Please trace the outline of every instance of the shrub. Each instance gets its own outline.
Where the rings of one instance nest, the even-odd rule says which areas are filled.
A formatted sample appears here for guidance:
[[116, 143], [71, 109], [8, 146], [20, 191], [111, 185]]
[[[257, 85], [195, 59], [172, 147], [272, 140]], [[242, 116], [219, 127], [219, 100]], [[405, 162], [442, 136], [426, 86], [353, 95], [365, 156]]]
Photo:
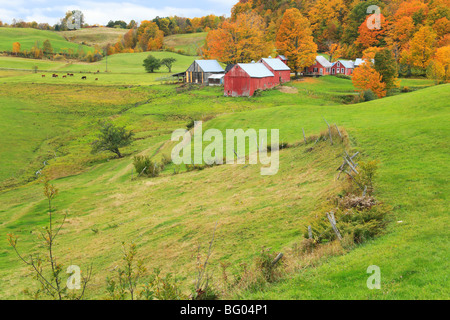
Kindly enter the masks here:
[[349, 80], [353, 79], [349, 76], [344, 74], [337, 74], [336, 77], [339, 78]]
[[405, 86], [401, 88], [401, 92], [404, 93], [412, 92], [411, 91], [411, 89], [407, 86]]
[[378, 97], [373, 91], [369, 89], [370, 90], [365, 90], [363, 93], [363, 97], [364, 101], [369, 101], [376, 100]]
[[135, 169], [139, 176], [141, 175], [145, 175], [151, 177], [155, 177], [159, 175], [161, 169], [162, 168], [157, 165], [157, 163], [152, 161], [148, 156], [135, 156], [133, 162]]
[[373, 191], [373, 181], [376, 176], [376, 172], [378, 168], [378, 161], [376, 160], [371, 160], [373, 161], [364, 162], [360, 162], [359, 165], [358, 169], [359, 175], [355, 175], [355, 179], [361, 187], [367, 187], [367, 191], [370, 195]]
[[277, 255], [276, 253], [272, 253], [270, 248], [265, 248], [263, 247], [259, 255], [255, 260], [258, 271], [260, 271], [262, 276], [264, 280], [270, 283], [276, 281], [277, 278], [279, 278], [280, 274], [279, 270], [283, 262], [280, 261], [274, 265], [273, 262]]

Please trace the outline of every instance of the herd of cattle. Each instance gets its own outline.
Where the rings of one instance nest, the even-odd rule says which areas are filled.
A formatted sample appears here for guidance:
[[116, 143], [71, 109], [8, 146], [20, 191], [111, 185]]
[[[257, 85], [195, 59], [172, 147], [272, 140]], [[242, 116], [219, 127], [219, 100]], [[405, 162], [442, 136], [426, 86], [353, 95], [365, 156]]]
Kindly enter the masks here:
[[[62, 75], [62, 78], [72, 77], [75, 75], [72, 73], [68, 73], [64, 75]], [[53, 73], [52, 76], [54, 78], [59, 78], [59, 75], [55, 73]], [[81, 79], [83, 80], [87, 80], [87, 76], [82, 76]], [[44, 74], [42, 74], [42, 78], [44, 78], [47, 76]], [[101, 72], [98, 70], [97, 70], [96, 74]], [[98, 81], [98, 78], [95, 78], [95, 81]]]

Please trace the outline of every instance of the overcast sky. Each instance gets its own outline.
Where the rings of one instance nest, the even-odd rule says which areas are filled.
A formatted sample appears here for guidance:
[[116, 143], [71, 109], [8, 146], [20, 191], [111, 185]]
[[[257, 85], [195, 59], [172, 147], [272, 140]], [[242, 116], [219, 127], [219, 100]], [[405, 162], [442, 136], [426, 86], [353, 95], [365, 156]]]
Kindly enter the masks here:
[[150, 20], [157, 16], [170, 16], [175, 15], [185, 17], [199, 17], [210, 14], [230, 16], [231, 7], [239, 0], [161, 0], [157, 1], [129, 0], [124, 2], [113, 0], [90, 1], [80, 0], [59, 1], [55, 0], [0, 0], [0, 20], [4, 22], [11, 23], [12, 19], [21, 19], [28, 22], [35, 21], [39, 23], [46, 22], [52, 25], [58, 22], [60, 18], [64, 17], [66, 11], [76, 9], [81, 10], [84, 14], [86, 23], [91, 24], [107, 24], [109, 20], [124, 20], [128, 22], [133, 19], [139, 21], [146, 19]]

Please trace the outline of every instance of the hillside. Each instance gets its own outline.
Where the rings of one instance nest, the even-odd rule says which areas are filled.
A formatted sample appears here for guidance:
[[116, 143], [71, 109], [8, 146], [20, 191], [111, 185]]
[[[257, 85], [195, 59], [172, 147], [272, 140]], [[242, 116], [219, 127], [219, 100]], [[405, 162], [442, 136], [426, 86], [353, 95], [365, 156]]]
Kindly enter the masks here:
[[[220, 262], [230, 263], [235, 272], [242, 263], [249, 263], [263, 246], [284, 252], [301, 239], [306, 217], [339, 188], [334, 173], [341, 162], [342, 145], [320, 142], [314, 152], [306, 152], [304, 145], [280, 151], [280, 172], [274, 176], [260, 176], [259, 166], [227, 165], [173, 175], [173, 167], [169, 167], [156, 179], [132, 178], [132, 156], [143, 153], [157, 159], [171, 150], [167, 143], [173, 130], [184, 127], [191, 119], [214, 118], [204, 124], [205, 128], [216, 128], [222, 131], [232, 128], [280, 128], [280, 141], [292, 143], [303, 140], [301, 128], [309, 135], [316, 135], [327, 127], [321, 116], [347, 130], [351, 149], [360, 151], [364, 159], [380, 160], [376, 197], [393, 207], [393, 219], [386, 234], [354, 249], [349, 254], [324, 260], [315, 268], [307, 268], [280, 283], [267, 287], [261, 292], [245, 291], [241, 297], [280, 299], [323, 298], [441, 298], [450, 296], [446, 268], [448, 239], [445, 227], [448, 223], [448, 176], [447, 127], [443, 120], [447, 113], [446, 103], [450, 96], [450, 85], [442, 85], [363, 104], [345, 105], [341, 102], [354, 92], [349, 80], [327, 77], [292, 83], [299, 93], [287, 94], [274, 89], [252, 99], [229, 99], [222, 96], [221, 88], [208, 88], [177, 93], [172, 86], [130, 87], [81, 84], [66, 86], [48, 82], [19, 84], [10, 77], [0, 89], [1, 119], [19, 118], [0, 134], [9, 136], [8, 153], [0, 158], [3, 179], [25, 167], [28, 173], [41, 168], [52, 178], [60, 193], [55, 202], [57, 212], [69, 211], [69, 219], [58, 244], [59, 260], [83, 265], [93, 263], [94, 279], [88, 297], [104, 297], [105, 279], [121, 257], [120, 241], [135, 241], [148, 268], [161, 267], [164, 272], [174, 272], [188, 292], [194, 278], [196, 250], [199, 244], [205, 249], [218, 220], [217, 238], [211, 266], [220, 274]], [[18, 188], [0, 192], [0, 212], [4, 218], [0, 228], [0, 234], [15, 233], [19, 235], [23, 250], [32, 249], [35, 236], [29, 232], [45, 223], [45, 203], [40, 184], [33, 182]], [[95, 138], [97, 121], [105, 117], [136, 132], [136, 142], [124, 149], [125, 159], [114, 159], [110, 154], [90, 155], [90, 142]], [[3, 288], [1, 298], [23, 298], [21, 290], [30, 285], [32, 280], [24, 276], [27, 271], [4, 241], [0, 246], [0, 283]], [[367, 267], [371, 264], [379, 265], [382, 271], [383, 291], [369, 291], [365, 286]], [[426, 81], [405, 80], [404, 84], [413, 88], [430, 84]], [[138, 75], [137, 63], [129, 62], [130, 77]], [[41, 164], [45, 159], [49, 164], [44, 168]]]
[[79, 30], [65, 31], [60, 32], [61, 35], [71, 42], [88, 45], [93, 47], [97, 45], [101, 48], [105, 47], [108, 43], [114, 45], [120, 37], [121, 37], [129, 30], [125, 29], [101, 27], [98, 28], [84, 28]]
[[167, 47], [173, 48], [177, 51], [180, 50], [190, 55], [194, 56], [198, 54], [198, 49], [202, 47], [205, 43], [206, 35], [207, 37], [207, 32], [201, 32], [203, 33], [180, 34], [168, 36], [164, 38], [164, 46]]
[[[0, 51], [12, 51], [13, 43], [18, 41], [21, 45], [21, 50], [30, 50], [38, 42], [41, 48], [43, 47], [43, 42], [49, 39], [55, 53], [60, 52], [64, 49], [72, 49], [76, 52], [79, 47], [79, 44], [67, 41], [61, 33], [50, 31], [40, 30], [29, 28], [8, 28], [2, 27], [0, 30]], [[93, 51], [93, 48], [87, 46], [83, 46], [85, 52]]]

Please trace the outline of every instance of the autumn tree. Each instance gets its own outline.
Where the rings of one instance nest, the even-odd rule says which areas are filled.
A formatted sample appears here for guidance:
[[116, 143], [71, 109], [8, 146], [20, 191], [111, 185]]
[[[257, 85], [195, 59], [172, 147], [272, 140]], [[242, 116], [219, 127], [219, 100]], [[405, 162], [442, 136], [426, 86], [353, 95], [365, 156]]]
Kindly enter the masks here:
[[433, 56], [435, 49], [436, 38], [436, 34], [431, 27], [427, 26], [422, 26], [419, 30], [414, 36], [409, 45], [409, 51], [405, 53], [406, 55], [406, 59], [411, 65], [419, 68], [425, 70], [430, 62]]
[[437, 49], [434, 58], [430, 63], [427, 69], [427, 77], [434, 80], [437, 85], [440, 81], [448, 82], [450, 79], [450, 45], [443, 47]]
[[262, 57], [270, 55], [273, 50], [273, 46], [271, 42], [266, 40], [265, 27], [263, 19], [255, 13], [243, 13], [236, 16], [236, 21], [225, 21], [219, 29], [210, 31], [207, 36], [205, 45], [203, 49], [203, 54], [205, 58], [212, 59], [216, 59], [224, 63], [244, 63], [258, 60]]
[[376, 46], [381, 46], [385, 44], [384, 39], [386, 32], [386, 20], [383, 15], [380, 15], [380, 29], [378, 29], [374, 26], [370, 25], [370, 21], [371, 17], [369, 15], [366, 19], [360, 26], [358, 29], [359, 35], [356, 40], [356, 44], [360, 45], [364, 49], [369, 47]]
[[380, 98], [386, 96], [385, 85], [382, 81], [382, 77], [374, 68], [370, 61], [366, 61], [353, 71], [352, 80], [354, 87], [358, 89], [362, 94], [365, 91], [370, 90], [374, 93]]
[[20, 53], [21, 45], [19, 42], [14, 42], [13, 45], [12, 52], [16, 54], [17, 57], [18, 53]]
[[304, 68], [313, 64], [317, 54], [317, 46], [314, 42], [308, 19], [302, 15], [298, 9], [293, 8], [285, 11], [276, 40], [276, 46], [279, 53], [285, 55], [288, 59], [288, 65], [297, 75]]
[[392, 52], [388, 49], [383, 49], [376, 53], [374, 58], [375, 62], [375, 70], [382, 76], [382, 81], [385, 85], [387, 91], [388, 90], [397, 87], [397, 79], [398, 73], [397, 62], [396, 62]]

